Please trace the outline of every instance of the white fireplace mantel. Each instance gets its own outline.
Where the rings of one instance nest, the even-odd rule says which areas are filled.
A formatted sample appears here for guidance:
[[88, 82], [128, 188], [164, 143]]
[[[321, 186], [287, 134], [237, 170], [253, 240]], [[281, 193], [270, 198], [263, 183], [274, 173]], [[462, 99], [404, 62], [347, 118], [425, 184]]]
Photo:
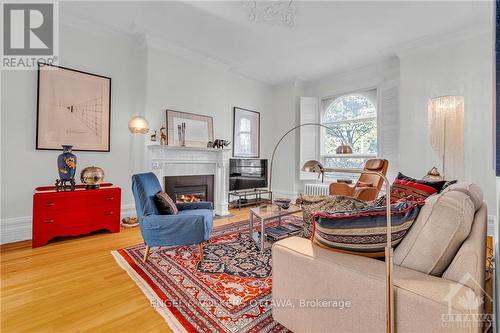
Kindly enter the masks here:
[[221, 216], [229, 215], [228, 202], [229, 160], [231, 153], [231, 149], [225, 148], [221, 149], [213, 148], [187, 147], [159, 145], [148, 145], [149, 157], [149, 167], [159, 180], [163, 187], [165, 176], [204, 175], [214, 175], [214, 206], [215, 214]]

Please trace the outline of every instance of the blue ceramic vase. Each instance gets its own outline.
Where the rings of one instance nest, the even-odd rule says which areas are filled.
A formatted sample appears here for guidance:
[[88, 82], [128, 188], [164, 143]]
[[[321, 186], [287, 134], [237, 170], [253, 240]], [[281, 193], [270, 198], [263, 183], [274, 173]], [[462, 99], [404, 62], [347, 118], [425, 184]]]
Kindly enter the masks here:
[[70, 180], [74, 178], [76, 171], [77, 160], [76, 156], [72, 152], [72, 145], [63, 145], [63, 152], [58, 156], [57, 163], [60, 180]]

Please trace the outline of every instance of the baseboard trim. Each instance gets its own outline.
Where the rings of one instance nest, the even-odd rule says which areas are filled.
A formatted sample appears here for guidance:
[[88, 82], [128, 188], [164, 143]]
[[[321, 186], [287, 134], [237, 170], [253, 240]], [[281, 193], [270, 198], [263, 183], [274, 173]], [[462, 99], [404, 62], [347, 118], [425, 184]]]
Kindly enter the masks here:
[[288, 198], [292, 200], [297, 199], [295, 198], [299, 197], [299, 193], [298, 192], [288, 191], [277, 190], [273, 190], [273, 198], [282, 197]]
[[[0, 244], [5, 244], [19, 241], [30, 240], [32, 239], [32, 216], [27, 216], [23, 217], [19, 217], [0, 219]], [[136, 215], [135, 207], [132, 203], [127, 205], [121, 205], [121, 218]]]

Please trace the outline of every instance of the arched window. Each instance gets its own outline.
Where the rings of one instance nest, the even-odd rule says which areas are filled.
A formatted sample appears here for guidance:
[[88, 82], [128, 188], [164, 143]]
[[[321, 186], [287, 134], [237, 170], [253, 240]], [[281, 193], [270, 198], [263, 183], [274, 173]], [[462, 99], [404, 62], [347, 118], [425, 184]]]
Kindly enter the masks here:
[[[323, 112], [321, 119], [322, 123], [330, 128], [322, 131], [322, 148], [321, 153], [323, 161], [327, 167], [346, 168], [362, 168], [366, 160], [377, 156], [378, 145], [377, 132], [376, 90], [372, 90], [367, 92], [348, 94], [322, 100]], [[352, 147], [353, 153], [348, 155], [342, 154], [336, 154], [336, 148], [341, 144], [346, 144]]]

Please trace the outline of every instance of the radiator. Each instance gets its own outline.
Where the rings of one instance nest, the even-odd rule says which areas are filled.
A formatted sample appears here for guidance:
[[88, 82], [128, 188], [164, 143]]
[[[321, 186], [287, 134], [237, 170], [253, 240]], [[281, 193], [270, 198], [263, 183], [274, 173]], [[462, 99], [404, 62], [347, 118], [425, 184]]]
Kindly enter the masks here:
[[305, 184], [305, 189], [304, 191], [306, 195], [314, 195], [321, 196], [328, 195], [329, 193], [329, 184]]

